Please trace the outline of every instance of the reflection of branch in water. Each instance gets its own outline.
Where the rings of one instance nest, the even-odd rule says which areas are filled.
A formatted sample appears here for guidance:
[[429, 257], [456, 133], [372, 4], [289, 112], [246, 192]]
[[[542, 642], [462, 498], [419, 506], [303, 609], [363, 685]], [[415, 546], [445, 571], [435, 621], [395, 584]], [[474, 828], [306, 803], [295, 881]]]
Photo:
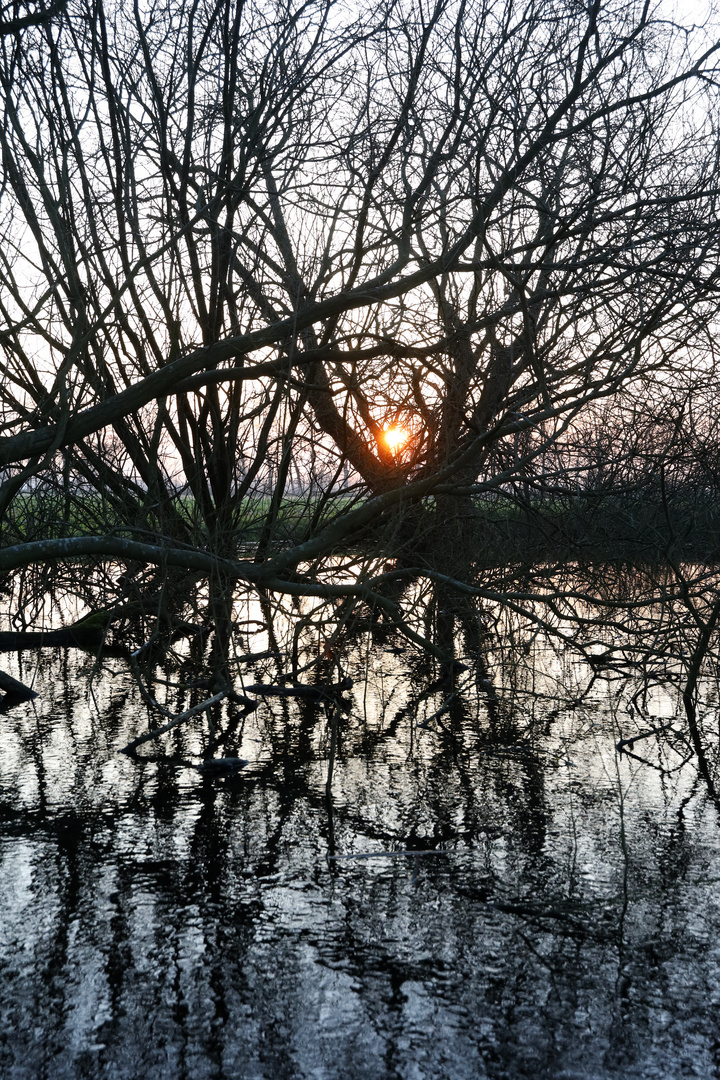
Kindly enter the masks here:
[[687, 681], [683, 691], [683, 701], [693, 746], [698, 760], [698, 767], [713, 801], [720, 810], [720, 799], [710, 770], [697, 723], [697, 686], [702, 666], [709, 651], [711, 639], [720, 618], [720, 596], [716, 597], [707, 619], [702, 618], [685, 576], [680, 567], [669, 560], [680, 586], [682, 600], [700, 631], [696, 646], [691, 655], [687, 667]]
[[638, 754], [625, 750], [624, 756], [637, 762], [659, 773], [664, 777], [670, 776], [682, 770], [694, 757], [694, 751], [680, 761], [680, 763], [673, 768], [666, 768]]
[[[665, 723], [619, 740], [615, 747], [617, 752], [624, 757], [630, 758], [659, 773], [664, 776], [669, 776], [682, 770], [688, 762], [692, 760], [694, 752], [687, 739], [685, 733], [676, 729], [674, 725], [674, 719]], [[657, 735], [662, 735], [670, 732], [682, 745], [687, 753], [681, 757], [680, 763], [672, 768], [667, 768], [638, 754], [633, 752], [635, 743]], [[670, 741], [662, 745], [669, 745], [677, 754], [681, 755], [681, 750]]]
[[671, 731], [675, 734], [679, 734], [673, 728], [674, 721], [670, 722], [629, 737], [620, 739], [616, 744], [617, 751], [622, 754], [627, 746], [628, 750], [632, 750], [635, 742], [642, 740], [656, 734], [660, 734], [666, 731]]

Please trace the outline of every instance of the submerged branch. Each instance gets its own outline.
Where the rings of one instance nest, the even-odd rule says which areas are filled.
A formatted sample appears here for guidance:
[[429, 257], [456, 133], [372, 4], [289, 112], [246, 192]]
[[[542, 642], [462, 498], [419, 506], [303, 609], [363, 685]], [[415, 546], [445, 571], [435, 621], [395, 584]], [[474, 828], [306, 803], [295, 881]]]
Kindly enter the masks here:
[[212, 697], [187, 710], [159, 728], [150, 731], [136, 738], [121, 749], [119, 753], [131, 754], [141, 745], [162, 735], [189, 719], [207, 710], [224, 699], [227, 695], [227, 691], [223, 690]]
[[0, 691], [4, 692], [6, 698], [10, 698], [16, 701], [21, 701], [32, 700], [38, 696], [37, 692], [28, 687], [3, 671], [0, 670]]

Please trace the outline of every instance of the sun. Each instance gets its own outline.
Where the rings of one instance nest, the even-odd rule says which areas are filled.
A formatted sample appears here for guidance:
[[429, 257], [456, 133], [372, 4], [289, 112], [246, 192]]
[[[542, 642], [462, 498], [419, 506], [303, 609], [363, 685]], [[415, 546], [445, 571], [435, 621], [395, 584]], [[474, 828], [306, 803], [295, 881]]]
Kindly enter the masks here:
[[397, 453], [405, 444], [409, 437], [409, 432], [404, 428], [398, 425], [395, 425], [383, 430], [382, 435], [383, 440], [388, 449], [393, 453]]

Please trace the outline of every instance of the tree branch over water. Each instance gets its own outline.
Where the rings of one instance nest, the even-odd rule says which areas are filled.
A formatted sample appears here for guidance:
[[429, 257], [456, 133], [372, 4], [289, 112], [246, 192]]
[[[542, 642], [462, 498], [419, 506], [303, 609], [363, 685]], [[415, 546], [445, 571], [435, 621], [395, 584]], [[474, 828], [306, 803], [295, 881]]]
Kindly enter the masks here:
[[[234, 583], [297, 598], [300, 628], [302, 599], [361, 602], [443, 663], [455, 648], [448, 623], [437, 637], [414, 622], [412, 588], [453, 588], [467, 598], [506, 596], [509, 607], [525, 604], [524, 589], [509, 583], [513, 558], [526, 565], [543, 557], [531, 544], [551, 535], [574, 500], [606, 506], [633, 491], [651, 491], [658, 461], [703, 493], [716, 488], [713, 385], [716, 357], [720, 236], [717, 110], [718, 43], [700, 27], [686, 29], [644, 3], [453, 2], [344, 6], [326, 1], [184, 3], [168, 12], [79, 2], [31, 9], [0, 26], [0, 319], [0, 571], [66, 574], [79, 587], [86, 566], [122, 564], [123, 588], [152, 599], [160, 639], [190, 592], [215, 636], [218, 657], [230, 649]], [[509, 582], [478, 591], [478, 567], [504, 561]], [[490, 541], [496, 505], [505, 531], [500, 554]], [[575, 557], [586, 537], [575, 535], [563, 557]], [[397, 573], [378, 573], [377, 559], [395, 560]]]

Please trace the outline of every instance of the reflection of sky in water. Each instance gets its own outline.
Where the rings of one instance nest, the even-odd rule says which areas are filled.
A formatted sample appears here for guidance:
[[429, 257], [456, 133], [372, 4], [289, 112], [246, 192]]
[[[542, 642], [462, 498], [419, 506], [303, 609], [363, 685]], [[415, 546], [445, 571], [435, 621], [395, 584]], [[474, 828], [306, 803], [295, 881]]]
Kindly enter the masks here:
[[[720, 1066], [720, 849], [717, 822], [680, 736], [639, 740], [632, 757], [615, 752], [616, 741], [679, 716], [674, 688], [656, 687], [640, 712], [627, 709], [637, 688], [623, 680], [590, 682], [587, 667], [538, 639], [522, 667], [497, 645], [492, 666], [503, 707], [492, 712], [472, 670], [460, 674], [461, 694], [437, 717], [447, 691], [422, 694], [428, 681], [407, 650], [373, 647], [360, 635], [345, 656], [355, 680], [352, 711], [342, 722], [331, 819], [324, 800], [328, 739], [323, 711], [292, 701], [265, 700], [225, 749], [251, 760], [238, 778], [208, 782], [191, 767], [203, 754], [204, 721], [179, 729], [136, 762], [115, 751], [145, 727], [147, 714], [121, 659], [109, 659], [89, 691], [87, 656], [60, 650], [2, 656], [2, 666], [21, 679], [37, 667], [38, 699], [3, 713], [0, 752], [0, 1074], [14, 1078], [269, 1077], [711, 1077]], [[338, 855], [437, 846], [445, 855], [327, 861], [332, 841]], [[252, 652], [270, 647], [259, 626], [241, 644]], [[168, 700], [177, 711], [188, 706], [187, 692], [168, 688]], [[273, 678], [272, 661], [263, 661], [245, 681]], [[262, 611], [248, 603], [241, 615], [262, 621]]]

